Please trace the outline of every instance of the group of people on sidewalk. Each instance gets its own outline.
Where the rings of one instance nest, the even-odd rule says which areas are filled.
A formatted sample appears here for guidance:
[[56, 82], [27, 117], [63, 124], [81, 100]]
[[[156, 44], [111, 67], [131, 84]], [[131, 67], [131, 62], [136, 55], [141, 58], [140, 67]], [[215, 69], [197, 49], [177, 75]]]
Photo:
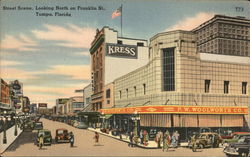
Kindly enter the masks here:
[[[130, 132], [129, 137], [130, 142], [128, 146], [133, 147], [137, 144], [139, 143], [142, 145], [146, 146], [148, 145], [149, 137], [148, 132], [145, 130], [141, 130], [139, 134], [139, 137], [137, 137], [135, 136], [133, 131]], [[139, 141], [140, 138], [140, 142]]]
[[[180, 134], [176, 130], [171, 136], [168, 130], [167, 129], [165, 133], [164, 133], [160, 130], [159, 130], [156, 135], [155, 140], [156, 144], [157, 142], [157, 147], [162, 149], [163, 151], [167, 150], [167, 152], [170, 147], [173, 148], [177, 148], [179, 144], [180, 136]], [[162, 143], [162, 147], [161, 146]]]

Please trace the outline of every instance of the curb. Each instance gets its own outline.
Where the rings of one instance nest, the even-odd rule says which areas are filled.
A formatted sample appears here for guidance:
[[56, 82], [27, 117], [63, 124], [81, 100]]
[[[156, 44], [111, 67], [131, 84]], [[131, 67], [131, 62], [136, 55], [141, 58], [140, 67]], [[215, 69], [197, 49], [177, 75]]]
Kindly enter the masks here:
[[[97, 132], [105, 136], [110, 137], [117, 140], [128, 143], [130, 142], [114, 137], [112, 136], [110, 136], [107, 134], [101, 132]], [[137, 147], [147, 149], [160, 149], [156, 147], [147, 147], [136, 144], [134, 145]], [[89, 131], [96, 132], [95, 130], [86, 129]]]
[[22, 129], [21, 133], [19, 133], [12, 143], [10, 143], [8, 147], [4, 150], [1, 152], [0, 153], [0, 157], [4, 157], [2, 156], [7, 149], [10, 148], [10, 147], [17, 139], [23, 132], [23, 131]]

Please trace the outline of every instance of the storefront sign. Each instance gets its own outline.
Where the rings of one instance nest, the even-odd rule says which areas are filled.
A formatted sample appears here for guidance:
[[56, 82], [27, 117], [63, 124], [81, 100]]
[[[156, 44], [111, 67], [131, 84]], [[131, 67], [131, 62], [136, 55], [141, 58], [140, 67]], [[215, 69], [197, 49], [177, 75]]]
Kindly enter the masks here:
[[106, 55], [116, 57], [134, 58], [136, 59], [138, 54], [137, 51], [137, 46], [131, 45], [126, 45], [112, 44], [108, 43], [107, 45], [106, 43]]
[[248, 114], [248, 108], [246, 107], [237, 107], [225, 106], [221, 107], [215, 106], [174, 106], [170, 105], [172, 106], [140, 106], [136, 107], [118, 108], [102, 109], [98, 112], [100, 112], [104, 114], [133, 114], [136, 112], [139, 114], [149, 114], [166, 113], [191, 114]]
[[47, 108], [47, 103], [38, 103], [38, 107], [41, 108], [42, 107], [43, 108]]

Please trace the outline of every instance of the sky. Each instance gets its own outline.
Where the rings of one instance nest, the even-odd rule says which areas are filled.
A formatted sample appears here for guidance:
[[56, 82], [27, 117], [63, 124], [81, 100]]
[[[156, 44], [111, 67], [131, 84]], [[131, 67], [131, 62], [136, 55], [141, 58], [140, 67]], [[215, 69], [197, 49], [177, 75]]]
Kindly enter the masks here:
[[[18, 80], [23, 83], [23, 89], [24, 95], [29, 97], [31, 103], [48, 103], [49, 108], [54, 106], [57, 98], [65, 98], [82, 95], [79, 93], [75, 93], [75, 89], [82, 89], [90, 83], [90, 58], [89, 49], [97, 28], [100, 29], [106, 25], [118, 31], [120, 36], [121, 29], [120, 24], [121, 17], [111, 18], [112, 13], [122, 5], [122, 13], [123, 37], [142, 39], [148, 40], [157, 33], [178, 29], [185, 30], [191, 30], [202, 23], [210, 19], [216, 14], [231, 16], [244, 16], [250, 19], [250, 2], [246, 0], [225, 0], [223, 1], [211, 0], [134, 0], [34, 0], [0, 0], [0, 74], [1, 78], [8, 82], [14, 80]], [[55, 16], [56, 12], [63, 14], [69, 14], [72, 16]], [[56, 6], [63, 8], [65, 10], [56, 10]], [[51, 14], [54, 16], [41, 16], [46, 14]]]

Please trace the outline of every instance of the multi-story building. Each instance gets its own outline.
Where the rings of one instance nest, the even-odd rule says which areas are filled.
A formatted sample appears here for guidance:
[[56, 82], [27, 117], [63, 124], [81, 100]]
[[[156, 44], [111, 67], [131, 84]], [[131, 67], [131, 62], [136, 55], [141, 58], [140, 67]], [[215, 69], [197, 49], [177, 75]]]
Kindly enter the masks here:
[[25, 112], [29, 112], [30, 110], [30, 101], [28, 97], [27, 96], [23, 96], [22, 99], [22, 111]]
[[[186, 135], [190, 132], [205, 127], [209, 127], [215, 131], [248, 129], [250, 120], [249, 114], [250, 92], [249, 84], [250, 80], [250, 64], [249, 49], [245, 50], [247, 46], [234, 52], [228, 50], [224, 50], [219, 53], [220, 41], [229, 40], [222, 37], [211, 38], [206, 34], [205, 38], [200, 39], [200, 33], [208, 25], [212, 26], [222, 23], [232, 23], [236, 29], [243, 24], [248, 24], [249, 30], [250, 21], [246, 19], [221, 16], [215, 16], [214, 18], [201, 25], [193, 31], [175, 31], [159, 33], [154, 36], [150, 39], [149, 54], [149, 60], [148, 64], [138, 69], [118, 78], [114, 82], [114, 103], [116, 108], [103, 109], [99, 111], [105, 114], [114, 114], [113, 121], [117, 121], [114, 125], [122, 126], [129, 123], [127, 117], [138, 113], [140, 117], [140, 127], [148, 128], [149, 127], [157, 127], [162, 129], [179, 130], [182, 135]], [[239, 41], [248, 46], [250, 40], [246, 40], [249, 31], [244, 28], [245, 37], [241, 39], [230, 39], [232, 43]], [[203, 44], [209, 47], [203, 49]], [[218, 29], [219, 35], [222, 30]], [[202, 46], [202, 49], [197, 47]]]
[[107, 107], [113, 106], [113, 101], [114, 101], [109, 93], [113, 93], [113, 86], [112, 82], [117, 78], [140, 67], [144, 65], [148, 62], [148, 51], [147, 40], [128, 38], [122, 37], [118, 37], [118, 32], [108, 27], [105, 27], [100, 30], [101, 31], [97, 30], [95, 38], [91, 45], [90, 51], [91, 57], [91, 64], [92, 88], [93, 94], [91, 98], [92, 108], [93, 111], [97, 111], [102, 108], [106, 106]]
[[0, 101], [1, 105], [0, 107], [3, 108], [10, 108], [10, 88], [7, 82], [5, 82], [1, 77], [1, 81], [0, 92], [1, 90], [0, 97]]
[[63, 114], [64, 112], [64, 107], [63, 107], [69, 99], [70, 98], [58, 98], [60, 99], [56, 99], [56, 111], [57, 115]]
[[91, 100], [92, 90], [92, 85], [90, 84], [86, 86], [86, 88], [85, 86], [83, 91], [84, 103], [84, 107], [89, 106], [87, 105], [91, 104]]
[[65, 103], [67, 110], [66, 108], [66, 113], [69, 115], [74, 115], [76, 113], [80, 112], [83, 108], [84, 104], [83, 100], [83, 96], [76, 96], [74, 97], [70, 97], [66, 104]]
[[198, 27], [193, 30], [193, 32], [195, 32], [197, 39], [197, 48], [199, 52], [217, 54], [241, 56], [250, 56], [250, 48], [249, 41], [250, 39], [249, 34], [250, 28], [249, 26], [250, 20], [243, 17], [231, 17], [219, 15], [214, 16], [211, 20], [210, 20], [202, 24]]

